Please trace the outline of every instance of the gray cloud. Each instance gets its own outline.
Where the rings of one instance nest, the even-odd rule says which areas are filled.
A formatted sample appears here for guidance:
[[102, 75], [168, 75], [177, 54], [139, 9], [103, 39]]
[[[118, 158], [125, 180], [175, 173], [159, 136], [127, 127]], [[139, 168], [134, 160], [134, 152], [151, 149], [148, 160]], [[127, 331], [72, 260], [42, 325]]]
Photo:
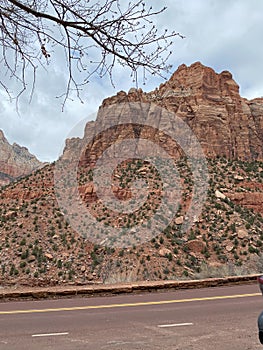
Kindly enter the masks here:
[[[261, 76], [263, 69], [263, 48], [262, 44], [263, 22], [263, 2], [256, 0], [165, 0], [162, 4], [168, 7], [167, 11], [157, 18], [157, 27], [162, 28], [174, 29], [187, 37], [182, 40], [178, 38], [174, 39], [173, 54], [170, 61], [173, 65], [173, 71], [182, 63], [190, 64], [198, 60], [219, 72], [226, 69], [231, 71], [234, 78], [240, 86], [241, 95], [248, 98], [263, 96], [263, 82]], [[75, 124], [82, 119], [91, 116], [95, 112], [105, 97], [110, 96], [121, 90], [127, 90], [134, 84], [129, 76], [129, 72], [122, 68], [115, 69], [115, 89], [106, 78], [101, 80], [94, 77], [90, 84], [84, 87], [84, 105], [76, 98], [66, 104], [65, 112], [61, 113], [61, 101], [55, 98], [63, 92], [66, 82], [66, 67], [60, 66], [59, 55], [49, 64], [48, 71], [40, 70], [39, 72], [33, 100], [29, 104], [29, 92], [20, 98], [19, 116], [14, 102], [10, 103], [4, 93], [0, 89], [0, 128], [4, 130], [9, 142], [16, 142], [26, 147], [40, 159], [46, 161], [51, 161], [57, 158], [66, 137]], [[147, 91], [153, 89], [163, 81], [158, 77], [149, 77], [146, 85], [141, 87]], [[13, 81], [14, 89], [17, 82]]]

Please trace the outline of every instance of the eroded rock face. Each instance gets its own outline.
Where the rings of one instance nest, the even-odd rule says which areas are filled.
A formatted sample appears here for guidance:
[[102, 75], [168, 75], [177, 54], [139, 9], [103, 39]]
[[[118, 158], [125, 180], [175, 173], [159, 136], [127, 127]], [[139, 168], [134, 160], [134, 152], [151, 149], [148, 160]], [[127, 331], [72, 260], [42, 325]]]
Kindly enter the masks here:
[[[230, 72], [224, 71], [219, 74], [212, 69], [197, 62], [188, 67], [182, 64], [166, 83], [162, 84], [152, 92], [146, 93], [139, 89], [130, 89], [128, 93], [121, 91], [114, 96], [104, 100], [98, 111], [97, 120], [87, 123], [83, 139], [75, 138], [67, 140], [62, 159], [68, 161], [68, 167], [77, 152], [79, 155], [77, 166], [84, 169], [92, 168], [103, 152], [111, 146], [119, 143], [123, 140], [137, 138], [151, 140], [154, 144], [159, 145], [175, 159], [182, 155], [181, 151], [175, 145], [172, 139], [159, 130], [169, 130], [177, 125], [175, 121], [177, 117], [189, 126], [200, 143], [206, 158], [224, 157], [228, 159], [239, 159], [244, 161], [263, 160], [263, 98], [257, 98], [250, 101], [240, 96], [239, 89]], [[262, 213], [262, 190], [254, 189], [258, 193], [250, 194], [230, 193], [229, 199], [248, 208], [252, 208], [258, 212]], [[133, 102], [141, 102], [145, 109], [147, 117], [152, 118], [150, 123], [140, 123], [144, 126], [137, 127], [140, 122], [138, 110], [138, 105]], [[97, 198], [91, 186], [80, 189], [82, 197], [88, 202], [92, 202]], [[115, 191], [118, 198], [126, 199], [130, 197], [130, 192]], [[130, 119], [133, 124], [122, 127], [119, 122], [123, 115], [128, 124]], [[241, 173], [236, 179], [241, 187], [244, 178]], [[193, 142], [189, 140], [187, 148], [191, 148]], [[151, 147], [151, 153], [154, 157], [155, 147]], [[218, 193], [219, 198], [229, 194]], [[168, 118], [163, 116], [167, 113], [171, 116]], [[185, 139], [182, 131], [181, 139]], [[138, 124], [134, 123], [134, 119]]]
[[0, 130], [0, 186], [5, 185], [11, 182], [16, 178], [26, 175], [39, 168], [43, 166], [43, 163], [39, 162], [36, 157], [29, 153], [28, 148], [22, 147], [15, 143], [11, 146], [5, 137], [3, 132], [4, 131]]
[[[225, 71], [218, 74], [211, 68], [203, 66], [199, 61], [188, 67], [182, 64], [166, 83], [162, 84], [152, 92], [145, 93], [140, 89], [132, 89], [127, 93], [123, 91], [118, 92], [115, 96], [105, 99], [99, 111], [98, 118], [101, 123], [107, 123], [107, 108], [114, 105], [117, 109], [120, 104], [127, 102], [136, 102], [140, 101], [151, 104], [156, 104], [174, 113], [189, 125], [199, 141], [206, 155], [211, 158], [218, 156], [224, 156], [229, 159], [256, 160], [263, 160], [263, 151], [262, 147], [263, 133], [263, 98], [259, 98], [249, 101], [239, 95], [239, 87], [232, 77], [231, 72]], [[94, 132], [94, 121], [87, 124], [86, 131], [86, 135]], [[70, 151], [66, 147], [65, 154]], [[116, 111], [116, 119], [119, 115]], [[110, 124], [114, 124], [113, 120]]]
[[235, 202], [235, 203], [240, 205], [249, 209], [253, 209], [254, 211], [259, 213], [263, 216], [263, 193], [261, 192], [243, 193], [237, 192], [239, 193], [234, 193], [228, 194], [231, 201]]

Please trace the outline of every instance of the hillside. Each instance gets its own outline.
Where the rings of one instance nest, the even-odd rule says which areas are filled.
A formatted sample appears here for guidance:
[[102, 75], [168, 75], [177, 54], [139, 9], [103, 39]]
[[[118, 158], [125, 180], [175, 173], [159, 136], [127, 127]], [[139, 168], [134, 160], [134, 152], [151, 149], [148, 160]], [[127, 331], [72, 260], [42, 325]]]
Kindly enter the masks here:
[[[181, 66], [168, 81], [153, 92], [147, 93], [133, 89], [127, 94], [123, 92], [103, 101], [96, 120], [87, 124], [84, 138], [67, 140], [63, 155], [59, 161], [2, 188], [0, 203], [0, 231], [1, 235], [0, 250], [1, 267], [0, 280], [2, 285], [13, 283], [35, 285], [49, 285], [61, 283], [76, 283], [111, 282], [134, 280], [176, 279], [255, 272], [262, 269], [263, 185], [263, 160], [262, 141], [263, 99], [249, 101], [240, 97], [237, 86], [229, 72], [215, 73], [212, 69], [197, 63], [189, 67]], [[106, 158], [107, 163], [114, 166], [109, 193], [107, 187], [96, 187], [96, 163], [105, 150], [113, 145], [112, 152]], [[166, 224], [162, 233], [155, 234], [158, 225], [148, 219], [156, 215], [161, 206], [163, 193], [170, 206], [175, 199], [179, 202], [174, 217], [166, 223], [166, 212], [159, 216]], [[158, 160], [154, 167], [149, 160], [136, 157], [124, 157], [127, 148], [124, 139], [134, 140], [143, 139], [155, 143], [138, 145]], [[125, 205], [132, 204], [133, 198], [143, 198], [142, 205], [134, 210], [117, 213], [104, 205], [99, 192], [110, 198], [112, 194]], [[202, 197], [202, 186], [196, 187], [196, 183], [208, 185], [207, 196], [199, 216], [191, 215], [190, 208], [198, 205], [198, 199]], [[187, 139], [186, 124], [190, 126], [202, 146], [206, 161], [195, 147], [193, 137]], [[144, 198], [142, 188], [137, 191], [133, 186], [134, 179], [147, 183], [148, 195]], [[139, 118], [136, 107], [138, 102], [146, 106], [143, 124]], [[121, 113], [130, 121], [125, 124], [119, 124]], [[178, 139], [174, 140], [169, 134], [172, 129], [177, 130]], [[169, 178], [174, 188], [166, 193]], [[185, 230], [185, 224], [192, 219], [194, 224]], [[159, 145], [166, 151], [165, 155], [158, 153]], [[171, 171], [169, 164], [171, 159], [176, 169]], [[191, 166], [196, 161], [197, 176]], [[206, 177], [204, 169], [206, 165], [210, 177]], [[111, 235], [112, 228], [118, 232], [117, 236]], [[178, 124], [175, 115], [184, 122]], [[77, 180], [77, 189], [74, 185], [74, 175]], [[140, 155], [141, 150], [136, 149], [135, 155]], [[90, 214], [94, 220], [93, 224], [88, 218]], [[105, 172], [98, 177], [105, 178]], [[161, 163], [163, 172], [159, 171]]]

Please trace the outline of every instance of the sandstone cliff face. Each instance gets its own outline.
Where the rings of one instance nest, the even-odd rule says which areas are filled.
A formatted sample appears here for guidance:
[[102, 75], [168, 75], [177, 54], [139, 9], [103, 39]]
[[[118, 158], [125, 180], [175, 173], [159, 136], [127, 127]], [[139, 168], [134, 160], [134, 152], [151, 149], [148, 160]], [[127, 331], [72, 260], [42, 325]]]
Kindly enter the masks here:
[[[225, 71], [218, 74], [211, 68], [203, 66], [199, 61], [188, 67], [182, 64], [166, 83], [162, 84], [152, 92], [146, 93], [141, 90], [132, 88], [128, 93], [121, 91], [114, 96], [104, 100], [98, 112], [96, 121], [87, 123], [83, 140], [75, 138], [76, 139], [67, 140], [63, 158], [69, 161], [82, 149], [83, 153], [79, 156], [79, 166], [88, 169], [93, 166], [102, 153], [112, 145], [117, 144], [121, 141], [127, 139], [141, 138], [151, 140], [165, 149], [172, 157], [176, 158], [183, 154], [170, 138], [160, 132], [160, 124], [166, 131], [174, 126], [175, 115], [189, 126], [200, 143], [204, 153], [207, 158], [213, 159], [219, 156], [232, 160], [252, 161], [263, 161], [263, 98], [257, 98], [250, 101], [240, 96], [239, 87], [232, 77], [231, 72]], [[258, 212], [262, 212], [262, 191], [254, 188], [253, 193], [247, 194], [232, 193], [229, 199], [248, 208], [252, 208]], [[128, 125], [121, 127], [119, 120], [119, 115], [127, 115], [127, 122], [137, 120], [140, 124], [140, 117], [136, 117], [138, 111], [131, 103], [140, 102], [148, 106], [147, 114], [151, 115], [153, 128], [141, 121], [144, 126]], [[93, 186], [89, 184], [80, 189], [87, 201], [92, 202], [95, 196]], [[172, 112], [170, 121], [165, 118], [166, 125], [163, 125], [163, 117], [164, 111]], [[191, 146], [191, 140], [189, 140], [188, 150]], [[151, 151], [154, 157], [154, 146]], [[118, 196], [123, 197], [119, 190]], [[114, 156], [108, 160], [113, 161]]]
[[[203, 66], [199, 61], [188, 67], [182, 64], [168, 81], [149, 93], [145, 93], [141, 90], [132, 89], [127, 93], [121, 91], [115, 96], [108, 98], [103, 101], [99, 115], [101, 120], [107, 120], [107, 112], [102, 116], [104, 107], [107, 107], [125, 102], [134, 102], [139, 101], [157, 104], [176, 114], [189, 125], [199, 141], [206, 155], [211, 158], [218, 156], [224, 156], [230, 159], [255, 160], [263, 160], [263, 149], [262, 145], [263, 137], [263, 98], [259, 98], [249, 101], [239, 95], [239, 87], [232, 77], [231, 72], [225, 71], [218, 74], [211, 68]], [[90, 133], [90, 129], [87, 125], [86, 131]]]
[[0, 129], [0, 186], [5, 185], [11, 182], [16, 178], [26, 175], [39, 168], [44, 164], [37, 160], [37, 158], [31, 154], [29, 152], [26, 147], [22, 147], [15, 143], [12, 145], [10, 145], [4, 135], [3, 131]]

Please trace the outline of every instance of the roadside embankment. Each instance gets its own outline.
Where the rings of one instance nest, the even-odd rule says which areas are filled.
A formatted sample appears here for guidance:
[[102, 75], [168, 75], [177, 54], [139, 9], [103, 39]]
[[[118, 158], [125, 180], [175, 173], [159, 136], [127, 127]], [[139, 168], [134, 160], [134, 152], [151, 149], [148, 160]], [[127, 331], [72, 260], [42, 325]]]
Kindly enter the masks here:
[[0, 301], [4, 301], [18, 299], [35, 299], [58, 298], [81, 296], [90, 297], [131, 293], [152, 292], [157, 292], [171, 290], [202, 288], [207, 288], [238, 284], [256, 283], [258, 275], [257, 275], [237, 276], [231, 276], [223, 278], [214, 278], [199, 280], [188, 280], [180, 281], [176, 280], [154, 281], [143, 281], [126, 283], [112, 284], [98, 284], [75, 286], [77, 285], [68, 285], [48, 287], [26, 287], [20, 286], [4, 287], [0, 288]]

